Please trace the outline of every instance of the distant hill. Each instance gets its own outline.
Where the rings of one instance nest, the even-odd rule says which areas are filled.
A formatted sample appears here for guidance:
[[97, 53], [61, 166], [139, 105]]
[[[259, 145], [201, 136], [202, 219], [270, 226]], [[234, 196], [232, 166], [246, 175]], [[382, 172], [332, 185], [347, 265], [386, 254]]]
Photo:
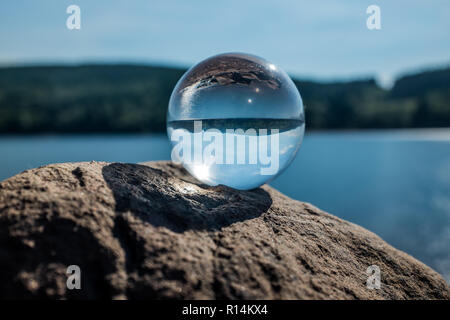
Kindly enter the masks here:
[[[134, 65], [85, 65], [81, 66], [48, 66], [0, 68], [0, 133], [48, 133], [135, 132], [165, 132], [165, 116], [169, 98], [174, 86], [185, 70], [174, 68]], [[387, 91], [377, 86], [373, 79], [345, 82], [324, 83], [294, 79], [304, 101], [308, 129], [393, 128], [420, 127], [450, 127], [450, 69], [445, 69], [420, 73], [403, 77], [396, 82], [392, 90]]]

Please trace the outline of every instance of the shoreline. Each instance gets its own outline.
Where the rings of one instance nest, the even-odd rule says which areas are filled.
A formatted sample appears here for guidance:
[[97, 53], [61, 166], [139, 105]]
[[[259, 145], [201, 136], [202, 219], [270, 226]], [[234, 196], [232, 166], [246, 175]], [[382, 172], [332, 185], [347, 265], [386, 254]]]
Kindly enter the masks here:
[[[402, 140], [427, 140], [450, 141], [450, 127], [437, 127], [435, 128], [398, 128], [376, 129], [345, 129], [315, 130], [305, 130], [305, 138], [312, 135], [317, 136], [333, 134], [339, 136], [349, 136], [353, 137], [373, 135], [394, 135]], [[119, 137], [125, 137], [129, 138], [134, 137], [146, 137], [151, 136], [155, 137], [159, 136], [163, 137], [167, 137], [167, 132], [161, 132], [90, 132], [82, 133], [76, 132], [72, 133], [66, 132], [62, 133], [54, 132], [39, 132], [35, 133], [0, 133], [0, 140], [4, 139], [19, 138], [28, 138], [33, 139], [50, 138], [87, 137], [94, 136], [98, 138], [102, 137], [106, 138]]]
[[[143, 132], [135, 131], [113, 131], [115, 132], [101, 131], [79, 132], [75, 131], [71, 132], [55, 132], [35, 131], [37, 132], [32, 132], [10, 133], [0, 132], [0, 136], [8, 136], [21, 135], [25, 136], [36, 135], [100, 135], [134, 135], [157, 134], [166, 134], [166, 131], [141, 131]], [[338, 133], [343, 132], [364, 132], [395, 131], [419, 131], [450, 130], [450, 126], [448, 127], [416, 127], [394, 128], [346, 128], [338, 129], [340, 128], [320, 129], [308, 129], [308, 132], [318, 133], [325, 132], [334, 132]]]

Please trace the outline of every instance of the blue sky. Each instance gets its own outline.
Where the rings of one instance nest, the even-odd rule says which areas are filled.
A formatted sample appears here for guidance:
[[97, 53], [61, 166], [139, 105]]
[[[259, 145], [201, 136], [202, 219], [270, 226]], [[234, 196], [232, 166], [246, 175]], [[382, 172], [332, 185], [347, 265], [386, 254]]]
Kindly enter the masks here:
[[[265, 58], [281, 67], [292, 75], [326, 80], [331, 79], [343, 79], [375, 75], [387, 82], [397, 74], [429, 67], [437, 67], [450, 64], [450, 1], [446, 0], [388, 0], [330, 0], [310, 1], [288, 0], [261, 0], [257, 1], [233, 0], [222, 1], [202, 0], [123, 1], [103, 0], [41, 0], [15, 0], [0, 3], [0, 65], [11, 64], [65, 62], [138, 62], [188, 66], [214, 54], [233, 51], [253, 53]], [[366, 9], [371, 3], [381, 7], [381, 30], [369, 31], [366, 27]], [[68, 30], [65, 23], [68, 16], [66, 9], [71, 3], [81, 7], [81, 30]]]

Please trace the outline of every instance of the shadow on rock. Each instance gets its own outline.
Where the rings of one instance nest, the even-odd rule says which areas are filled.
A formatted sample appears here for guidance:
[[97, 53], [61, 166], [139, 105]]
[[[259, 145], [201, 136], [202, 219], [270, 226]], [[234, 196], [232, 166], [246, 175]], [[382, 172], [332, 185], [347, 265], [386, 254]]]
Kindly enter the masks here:
[[145, 165], [114, 163], [104, 167], [102, 173], [105, 180], [112, 191], [116, 202], [116, 212], [129, 212], [138, 218], [157, 227], [162, 226], [179, 233], [189, 230], [218, 230], [233, 223], [258, 217], [269, 209], [272, 203], [270, 195], [262, 188], [246, 191], [237, 190], [223, 186], [212, 187], [202, 184], [194, 179], [182, 168], [171, 163], [168, 171]]

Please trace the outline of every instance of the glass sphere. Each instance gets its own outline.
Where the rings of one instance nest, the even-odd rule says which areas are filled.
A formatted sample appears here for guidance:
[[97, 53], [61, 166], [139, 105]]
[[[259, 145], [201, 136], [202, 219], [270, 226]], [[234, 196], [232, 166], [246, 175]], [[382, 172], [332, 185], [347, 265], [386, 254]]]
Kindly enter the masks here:
[[242, 190], [256, 188], [268, 182], [282, 172], [294, 158], [302, 142], [305, 126], [303, 105], [301, 97], [295, 85], [286, 73], [273, 64], [261, 58], [251, 55], [239, 53], [228, 53], [214, 56], [202, 61], [188, 70], [177, 83], [170, 98], [167, 116], [167, 132], [173, 146], [171, 156], [173, 161], [182, 164], [195, 178], [208, 185], [223, 185]]

